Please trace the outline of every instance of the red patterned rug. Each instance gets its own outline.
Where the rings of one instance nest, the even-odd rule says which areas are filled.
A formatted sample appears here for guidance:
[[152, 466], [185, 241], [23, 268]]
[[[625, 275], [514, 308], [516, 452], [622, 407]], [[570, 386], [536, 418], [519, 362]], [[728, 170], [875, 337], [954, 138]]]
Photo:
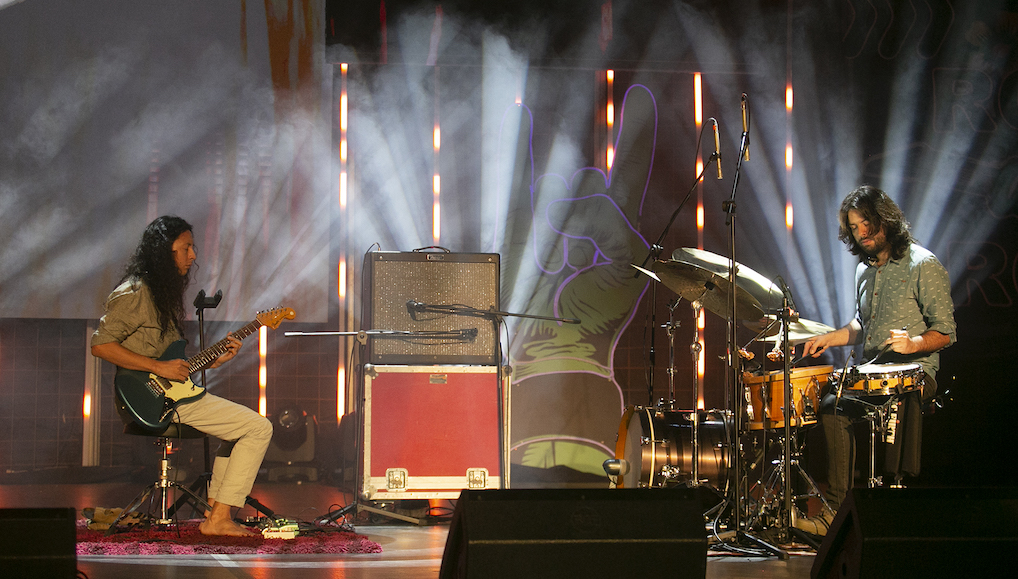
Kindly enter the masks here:
[[198, 521], [181, 521], [179, 533], [171, 527], [167, 530], [153, 528], [120, 532], [108, 537], [101, 531], [93, 531], [83, 527], [77, 528], [77, 555], [149, 555], [172, 554], [328, 554], [351, 553], [381, 553], [381, 546], [363, 536], [338, 529], [315, 529], [303, 532], [293, 539], [267, 539], [260, 537], [213, 537], [202, 535], [198, 529]]

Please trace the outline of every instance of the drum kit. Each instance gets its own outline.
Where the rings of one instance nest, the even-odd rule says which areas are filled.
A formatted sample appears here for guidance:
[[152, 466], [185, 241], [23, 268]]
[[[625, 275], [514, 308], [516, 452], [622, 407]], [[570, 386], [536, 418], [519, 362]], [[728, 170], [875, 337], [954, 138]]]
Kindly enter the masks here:
[[[897, 401], [902, 393], [921, 388], [921, 368], [915, 364], [867, 364], [839, 369], [829, 366], [794, 367], [804, 360], [790, 360], [790, 347], [835, 329], [829, 326], [800, 318], [789, 305], [790, 294], [780, 277], [781, 287], [747, 267], [736, 264], [734, 286], [729, 280], [730, 260], [702, 250], [681, 247], [673, 253], [671, 260], [655, 260], [648, 269], [632, 266], [690, 302], [696, 320], [703, 309], [729, 319], [733, 303], [743, 326], [759, 333], [730, 359], [737, 380], [727, 409], [683, 410], [675, 401], [674, 360], [670, 360], [668, 397], [651, 406], [632, 406], [624, 412], [618, 430], [615, 458], [604, 463], [607, 474], [617, 488], [705, 487], [717, 494], [720, 502], [705, 514], [720, 542], [744, 532], [763, 532], [789, 542], [798, 531], [792, 528], [793, 514], [812, 496], [828, 508], [820, 489], [799, 464], [807, 428], [818, 423], [821, 397], [828, 392], [853, 399], [869, 409], [867, 416], [871, 423], [870, 486], [881, 483], [873, 477], [873, 448], [877, 434], [893, 442]], [[767, 359], [782, 361], [782, 369], [763, 373], [748, 367], [755, 356], [746, 349], [756, 342], [775, 344]], [[697, 364], [693, 363], [693, 409], [697, 408], [700, 397]], [[700, 357], [699, 329], [695, 329], [691, 346], [694, 362]], [[773, 461], [767, 452], [777, 446], [783, 450]], [[672, 323], [668, 322], [669, 335], [673, 340]]]

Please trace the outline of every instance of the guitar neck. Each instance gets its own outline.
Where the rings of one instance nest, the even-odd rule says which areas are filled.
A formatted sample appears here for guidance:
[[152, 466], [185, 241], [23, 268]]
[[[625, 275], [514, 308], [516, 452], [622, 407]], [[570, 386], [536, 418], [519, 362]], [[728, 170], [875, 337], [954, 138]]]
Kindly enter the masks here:
[[[189, 368], [189, 373], [194, 373], [206, 367], [211, 364], [222, 355], [228, 351], [229, 347], [229, 336], [214, 344], [188, 360]], [[258, 330], [263, 324], [257, 320], [251, 322], [239, 329], [234, 331], [232, 337], [242, 340]]]

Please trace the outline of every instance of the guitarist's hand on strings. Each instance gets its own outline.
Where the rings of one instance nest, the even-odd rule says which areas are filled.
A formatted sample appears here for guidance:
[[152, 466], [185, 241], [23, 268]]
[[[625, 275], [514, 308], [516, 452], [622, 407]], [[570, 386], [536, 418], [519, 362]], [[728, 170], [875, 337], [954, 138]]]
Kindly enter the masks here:
[[242, 342], [233, 336], [231, 331], [227, 336], [229, 343], [226, 352], [217, 358], [209, 368], [217, 368], [234, 357], [239, 351], [242, 345]]
[[189, 363], [184, 359], [172, 359], [163, 361], [157, 360], [152, 361], [152, 373], [175, 382], [186, 382], [189, 378]]

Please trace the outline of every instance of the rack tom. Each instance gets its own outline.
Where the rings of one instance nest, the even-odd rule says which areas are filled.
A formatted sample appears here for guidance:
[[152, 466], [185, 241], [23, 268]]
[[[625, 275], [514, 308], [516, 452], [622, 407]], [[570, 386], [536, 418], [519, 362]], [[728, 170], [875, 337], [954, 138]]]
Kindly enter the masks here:
[[[748, 425], [750, 430], [777, 429], [785, 427], [785, 401], [784, 374], [783, 369], [759, 376], [745, 375], [743, 381], [750, 394], [749, 420]], [[828, 365], [793, 369], [789, 375], [792, 388], [793, 412], [791, 423], [793, 427], [816, 424], [821, 391], [828, 382], [834, 367]]]

